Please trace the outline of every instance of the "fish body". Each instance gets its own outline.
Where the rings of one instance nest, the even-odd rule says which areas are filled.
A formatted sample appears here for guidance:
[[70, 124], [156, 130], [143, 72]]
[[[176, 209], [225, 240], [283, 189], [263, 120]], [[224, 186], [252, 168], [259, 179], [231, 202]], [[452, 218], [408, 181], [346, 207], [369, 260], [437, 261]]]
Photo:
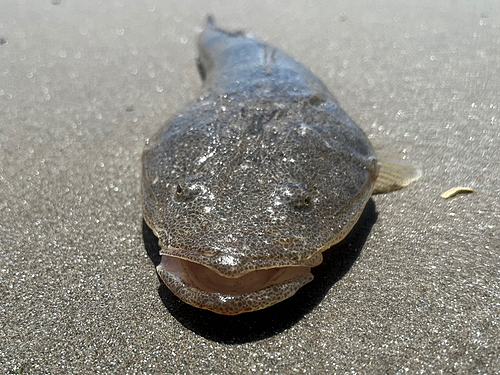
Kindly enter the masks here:
[[301, 287], [313, 279], [310, 269], [322, 263], [322, 252], [343, 239], [357, 221], [373, 191], [379, 171], [379, 164], [373, 148], [363, 132], [340, 107], [334, 97], [317, 77], [292, 57], [270, 45], [239, 32], [235, 33], [220, 30], [210, 18], [199, 38], [198, 68], [204, 82], [200, 97], [171, 119], [146, 145], [142, 159], [143, 165], [142, 186], [144, 219], [160, 240], [162, 260], [156, 269], [162, 280], [180, 299], [194, 306], [222, 314], [231, 315], [262, 309], [290, 297]]

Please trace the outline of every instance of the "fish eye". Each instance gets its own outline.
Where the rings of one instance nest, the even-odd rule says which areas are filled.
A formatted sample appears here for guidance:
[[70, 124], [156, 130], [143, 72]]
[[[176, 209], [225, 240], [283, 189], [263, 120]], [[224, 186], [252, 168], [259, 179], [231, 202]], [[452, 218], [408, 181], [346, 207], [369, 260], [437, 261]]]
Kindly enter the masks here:
[[177, 184], [176, 186], [174, 195], [177, 201], [189, 201], [195, 199], [198, 195], [202, 194], [207, 191], [206, 181], [202, 175], [195, 175], [193, 176], [189, 176]]
[[277, 190], [278, 197], [278, 201], [287, 203], [286, 204], [290, 207], [296, 210], [308, 210], [312, 208], [313, 200], [306, 187], [304, 183], [291, 183], [287, 182], [280, 185]]
[[310, 205], [311, 203], [311, 199], [309, 195], [308, 196], [304, 198], [304, 203], [306, 207]]
[[183, 191], [183, 188], [181, 184], [178, 184], [177, 187], [176, 191], [177, 195], [181, 195]]
[[299, 190], [295, 192], [294, 196], [291, 197], [290, 203], [293, 208], [297, 210], [308, 210], [313, 207], [312, 206], [312, 200], [309, 194], [308, 195], [306, 190], [299, 189]]

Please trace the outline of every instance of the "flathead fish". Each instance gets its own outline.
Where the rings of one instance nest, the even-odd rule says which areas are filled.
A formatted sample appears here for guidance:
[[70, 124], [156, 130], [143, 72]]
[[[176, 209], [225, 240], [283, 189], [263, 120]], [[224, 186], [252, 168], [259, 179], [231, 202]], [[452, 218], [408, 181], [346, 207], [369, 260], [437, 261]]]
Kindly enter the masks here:
[[143, 166], [142, 185], [144, 219], [159, 239], [162, 260], [157, 268], [158, 274], [171, 291], [186, 303], [221, 314], [232, 315], [262, 309], [292, 296], [300, 288], [314, 279], [310, 269], [322, 263], [322, 252], [341, 241], [355, 225], [374, 189], [381, 192], [401, 188], [417, 178], [420, 172], [394, 160], [386, 166], [379, 160], [368, 138], [343, 110], [321, 80], [292, 57], [269, 44], [239, 32], [221, 30], [210, 17], [198, 41], [198, 67], [203, 83], [200, 97], [171, 119], [146, 145], [142, 159]]

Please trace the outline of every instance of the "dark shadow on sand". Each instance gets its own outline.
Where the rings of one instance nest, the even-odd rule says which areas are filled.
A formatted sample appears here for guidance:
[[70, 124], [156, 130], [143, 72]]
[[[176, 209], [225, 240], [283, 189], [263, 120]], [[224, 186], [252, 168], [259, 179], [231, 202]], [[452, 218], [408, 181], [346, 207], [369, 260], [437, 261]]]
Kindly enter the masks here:
[[[340, 243], [323, 253], [325, 261], [319, 266], [312, 269], [315, 278], [312, 282], [303, 287], [292, 297], [278, 304], [259, 311], [233, 316], [224, 316], [190, 306], [177, 298], [160, 280], [159, 295], [169, 312], [183, 325], [197, 334], [214, 341], [229, 344], [238, 344], [260, 340], [277, 334], [291, 327], [317, 306], [322, 300], [330, 288], [347, 273], [359, 255], [370, 232], [377, 218], [374, 202], [370, 199], [361, 217], [349, 235]], [[143, 236], [145, 247], [149, 257], [156, 266], [160, 263], [159, 249], [156, 236], [143, 220]]]

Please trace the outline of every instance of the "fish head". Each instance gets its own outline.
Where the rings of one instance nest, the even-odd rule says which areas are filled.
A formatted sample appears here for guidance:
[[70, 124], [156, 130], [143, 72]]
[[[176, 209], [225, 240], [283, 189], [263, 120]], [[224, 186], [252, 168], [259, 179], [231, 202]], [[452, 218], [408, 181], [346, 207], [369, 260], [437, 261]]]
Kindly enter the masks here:
[[338, 133], [322, 125], [329, 119], [316, 110], [304, 108], [302, 103], [288, 103], [285, 110], [275, 103], [245, 104], [244, 116], [239, 105], [224, 101], [213, 108], [225, 107], [223, 111], [213, 109], [204, 114], [184, 113], [150, 141], [144, 152], [142, 185], [145, 220], [159, 238], [162, 260], [157, 269], [162, 279], [173, 292], [190, 304], [219, 313], [230, 315], [261, 309], [291, 296], [302, 286], [312, 280], [311, 268], [323, 262], [321, 252], [344, 238], [357, 220], [371, 194], [377, 166], [375, 158], [368, 146], [355, 143], [351, 133]]

